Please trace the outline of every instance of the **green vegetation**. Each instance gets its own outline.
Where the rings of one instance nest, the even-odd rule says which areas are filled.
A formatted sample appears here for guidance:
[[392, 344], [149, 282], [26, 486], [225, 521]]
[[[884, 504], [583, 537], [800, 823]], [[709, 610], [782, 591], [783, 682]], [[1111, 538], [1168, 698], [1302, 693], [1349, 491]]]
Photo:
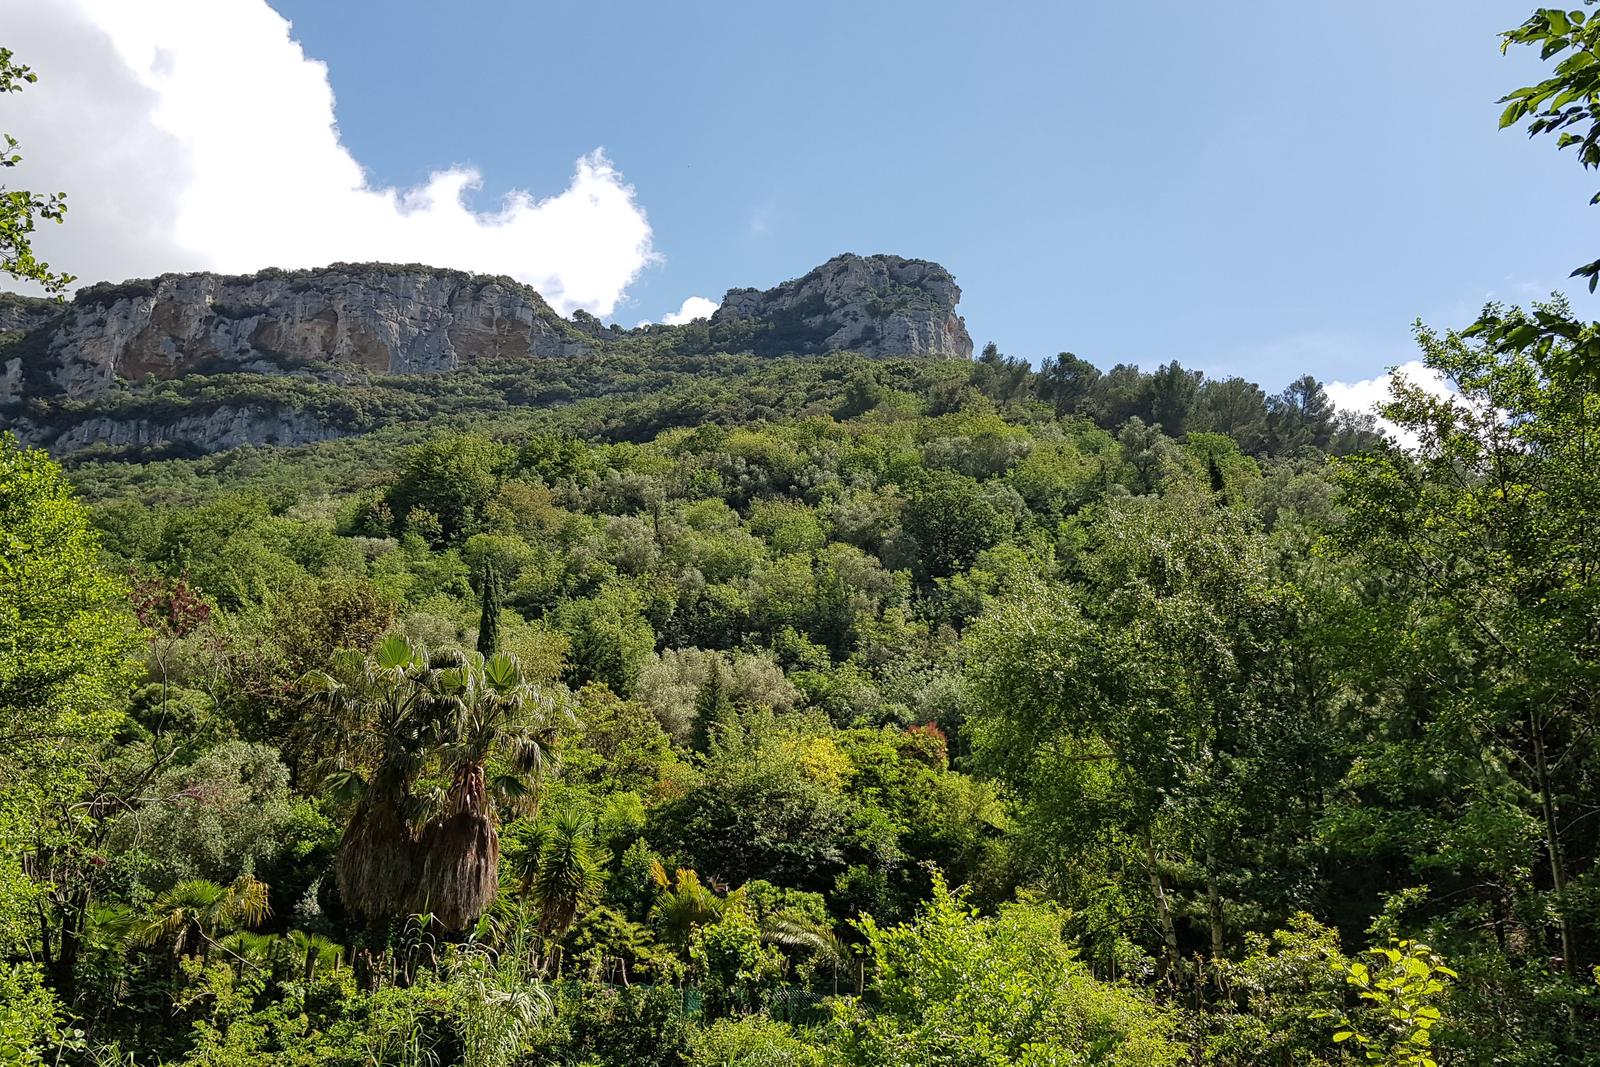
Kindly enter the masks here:
[[125, 392], [116, 404], [203, 404], [252, 397], [346, 405], [360, 433], [300, 449], [55, 461], [0, 437], [0, 1063], [203, 1067], [424, 1065], [1289, 1065], [1577, 1067], [1600, 1062], [1600, 761], [1595, 731], [1600, 653], [1600, 333], [1558, 300], [1525, 310], [1491, 307], [1461, 332], [1418, 331], [1424, 363], [1455, 387], [1448, 399], [1397, 378], [1384, 415], [1410, 443], [1383, 438], [1303, 377], [1279, 395], [1181, 367], [1099, 369], [1067, 352], [1035, 368], [989, 347], [973, 361], [754, 356], [696, 326], [617, 333], [584, 358], [352, 384], [202, 376]]
[[[1594, 1031], [1594, 766], [1589, 736], [1595, 475], [1589, 462], [1600, 396], [1560, 339], [1542, 347], [1517, 324], [1567, 321], [1557, 304], [1527, 314], [1494, 310], [1471, 333], [1421, 336], [1425, 359], [1461, 390], [1453, 402], [1401, 384], [1386, 415], [1421, 441], [1405, 450], [1336, 414], [1308, 380], [1278, 399], [1233, 386], [1231, 434], [1218, 428], [1215, 387], [1179, 369], [1086, 378], [1005, 360], [874, 362], [847, 356], [779, 361], [749, 372], [790, 388], [792, 414], [727, 409], [635, 442], [593, 428], [628, 423], [637, 397], [491, 414], [404, 447], [404, 427], [292, 451], [74, 466], [86, 509], [39, 452], [5, 451], [16, 589], [16, 671], [30, 666], [59, 697], [14, 703], [54, 732], [10, 762], [7, 827], [22, 862], [7, 877], [19, 1048], [199, 1063], [308, 1062], [880, 1063], [1335, 1063], [1348, 1054], [1385, 1062], [1581, 1063]], [[686, 373], [648, 402], [666, 412], [713, 383]], [[1376, 941], [1377, 964], [1341, 952]]]
[[[65, 193], [44, 195], [27, 190], [10, 189], [0, 184], [0, 274], [36, 283], [50, 293], [61, 293], [74, 279], [72, 275], [51, 271], [49, 264], [36, 258], [32, 248], [31, 236], [39, 220], [61, 222], [66, 214]], [[29, 66], [16, 62], [10, 49], [0, 48], [0, 94], [16, 93], [39, 80]], [[0, 169], [8, 170], [22, 163], [18, 140], [8, 134], [0, 133], [5, 145], [0, 150]]]

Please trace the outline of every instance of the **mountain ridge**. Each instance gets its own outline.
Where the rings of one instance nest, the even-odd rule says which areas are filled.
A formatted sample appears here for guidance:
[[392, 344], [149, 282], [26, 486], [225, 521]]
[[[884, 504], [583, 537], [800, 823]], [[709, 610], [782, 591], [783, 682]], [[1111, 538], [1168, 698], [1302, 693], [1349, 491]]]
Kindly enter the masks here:
[[0, 423], [58, 454], [103, 445], [125, 449], [180, 442], [209, 452], [251, 444], [301, 444], [346, 432], [290, 405], [223, 398], [180, 412], [128, 413], [143, 398], [168, 396], [173, 383], [294, 379], [336, 387], [386, 378], [448, 375], [512, 365], [534, 379], [562, 371], [556, 362], [629, 350], [672, 348], [675, 354], [746, 352], [764, 356], [809, 355], [848, 350], [864, 355], [970, 358], [973, 344], [955, 307], [961, 295], [952, 275], [937, 263], [894, 256], [844, 254], [770, 290], [733, 289], [711, 320], [623, 329], [580, 310], [564, 318], [536, 290], [511, 278], [415, 264], [343, 263], [302, 270], [270, 269], [243, 275], [191, 272], [87, 286], [65, 305], [6, 294], [0, 305]]

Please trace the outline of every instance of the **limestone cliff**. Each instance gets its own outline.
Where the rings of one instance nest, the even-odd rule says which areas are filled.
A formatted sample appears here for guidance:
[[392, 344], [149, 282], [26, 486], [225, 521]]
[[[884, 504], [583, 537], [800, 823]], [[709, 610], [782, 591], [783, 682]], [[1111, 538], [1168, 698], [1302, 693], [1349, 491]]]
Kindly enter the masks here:
[[335, 265], [326, 269], [296, 272], [268, 271], [240, 278], [210, 274], [166, 275], [153, 280], [90, 287], [79, 293], [54, 331], [42, 355], [50, 383], [70, 398], [90, 398], [110, 390], [116, 382], [230, 371], [277, 374], [347, 365], [383, 374], [444, 373], [474, 360], [574, 354], [585, 347], [579, 335], [531, 289], [511, 281], [421, 267]]
[[0, 333], [11, 332], [26, 332], [47, 323], [64, 310], [64, 305], [48, 299], [21, 296], [17, 294], [0, 292]]
[[970, 359], [974, 348], [962, 317], [954, 313], [961, 294], [952, 274], [936, 263], [887, 255], [864, 257], [845, 253], [804, 275], [769, 290], [731, 289], [712, 318], [713, 326], [748, 322], [760, 325], [754, 344], [772, 351], [817, 352], [848, 350], [874, 356], [931, 355]]
[[55, 454], [66, 454], [97, 447], [116, 453], [139, 452], [155, 448], [176, 447], [177, 454], [215, 452], [246, 446], [302, 445], [343, 436], [347, 432], [322, 422], [313, 415], [275, 405], [226, 404], [198, 413], [178, 413], [162, 418], [92, 414], [62, 427], [44, 426], [25, 416], [10, 428], [26, 443], [46, 446]]
[[541, 372], [528, 365], [544, 359], [658, 353], [665, 331], [677, 356], [729, 351], [774, 355], [852, 350], [871, 356], [971, 356], [972, 342], [955, 307], [961, 295], [951, 274], [935, 263], [890, 256], [843, 255], [776, 289], [732, 289], [710, 323], [621, 330], [580, 311], [563, 319], [532, 289], [508, 279], [412, 265], [344, 264], [304, 271], [267, 270], [254, 275], [180, 274], [84, 288], [67, 304], [0, 293], [0, 427], [60, 454], [99, 446], [128, 453], [156, 449], [209, 452], [253, 444], [298, 445], [428, 416], [414, 397], [448, 395], [452, 386], [381, 385], [392, 376], [462, 374], [512, 404], [527, 402], [530, 380], [558, 393], [571, 362]]

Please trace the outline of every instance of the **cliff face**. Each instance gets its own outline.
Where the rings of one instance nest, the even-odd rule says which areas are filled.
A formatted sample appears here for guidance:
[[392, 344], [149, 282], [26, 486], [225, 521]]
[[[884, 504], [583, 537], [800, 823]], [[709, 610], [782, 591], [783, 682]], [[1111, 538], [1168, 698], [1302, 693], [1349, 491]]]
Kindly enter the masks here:
[[118, 379], [170, 378], [193, 372], [243, 371], [274, 374], [346, 363], [379, 374], [441, 373], [482, 358], [571, 355], [584, 349], [575, 332], [533, 290], [506, 280], [419, 268], [380, 266], [334, 267], [317, 271], [229, 277], [212, 274], [166, 275], [152, 281], [93, 287], [80, 293], [51, 337], [44, 355], [50, 382], [69, 398], [90, 398], [110, 390]]
[[709, 325], [622, 330], [580, 312], [563, 319], [533, 290], [512, 280], [416, 266], [336, 264], [324, 269], [236, 276], [188, 274], [85, 288], [69, 305], [0, 293], [0, 427], [60, 454], [99, 446], [136, 452], [151, 448], [212, 451], [248, 445], [296, 445], [358, 432], [405, 417], [357, 396], [357, 386], [393, 375], [443, 374], [506, 361], [515, 375], [539, 375], [516, 362], [652, 349], [663, 331], [685, 331], [679, 341], [706, 352], [809, 353], [850, 350], [873, 356], [971, 357], [973, 345], [955, 308], [961, 294], [951, 274], [935, 263], [890, 256], [843, 255], [776, 289], [732, 289]]
[[115, 452], [134, 451], [166, 446], [179, 446], [186, 451], [215, 452], [246, 446], [302, 445], [344, 436], [344, 431], [325, 424], [311, 414], [272, 405], [226, 404], [200, 413], [176, 415], [165, 419], [92, 415], [59, 430], [39, 425], [24, 416], [12, 428], [25, 443], [44, 444], [55, 454], [65, 454], [102, 446]]
[[961, 294], [952, 275], [937, 263], [885, 255], [866, 257], [848, 254], [838, 256], [803, 276], [769, 290], [731, 289], [712, 318], [713, 325], [755, 320], [767, 327], [764, 343], [769, 349], [808, 352], [850, 350], [873, 356], [930, 355], [970, 359], [974, 347], [961, 316], [954, 313]]
[[26, 297], [11, 293], [0, 293], [0, 333], [16, 331], [24, 332], [46, 324], [64, 309], [63, 305], [48, 299]]

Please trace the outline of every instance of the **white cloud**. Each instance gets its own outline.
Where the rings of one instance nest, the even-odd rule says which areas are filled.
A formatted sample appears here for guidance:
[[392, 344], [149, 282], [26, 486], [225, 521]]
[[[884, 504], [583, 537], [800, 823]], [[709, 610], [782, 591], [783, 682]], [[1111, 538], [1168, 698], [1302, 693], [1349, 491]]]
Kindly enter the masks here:
[[[1390, 399], [1390, 374], [1349, 383], [1336, 381], [1327, 383], [1324, 387], [1329, 398], [1338, 408], [1376, 415], [1378, 406]], [[1412, 360], [1393, 368], [1409, 382], [1441, 397], [1454, 396], [1456, 391], [1441, 374], [1427, 367], [1419, 360]], [[1379, 418], [1379, 427], [1405, 445], [1416, 445], [1415, 437], [1387, 420]]]
[[36, 248], [53, 266], [92, 281], [202, 268], [234, 272], [368, 260], [412, 262], [510, 275], [538, 288], [557, 309], [612, 314], [630, 283], [656, 258], [645, 213], [615, 167], [599, 149], [579, 160], [569, 187], [550, 197], [513, 191], [495, 211], [474, 212], [463, 199], [482, 179], [472, 166], [451, 165], [412, 190], [374, 186], [340, 139], [326, 65], [305, 56], [287, 21], [259, 0], [0, 0], [6, 46], [40, 75], [39, 83], [0, 101], [0, 127], [18, 137], [25, 162], [6, 176], [18, 187], [69, 192], [67, 223], [38, 230]]
[[720, 307], [718, 302], [699, 296], [692, 296], [684, 300], [679, 310], [664, 316], [660, 321], [667, 325], [677, 325], [708, 317]]

